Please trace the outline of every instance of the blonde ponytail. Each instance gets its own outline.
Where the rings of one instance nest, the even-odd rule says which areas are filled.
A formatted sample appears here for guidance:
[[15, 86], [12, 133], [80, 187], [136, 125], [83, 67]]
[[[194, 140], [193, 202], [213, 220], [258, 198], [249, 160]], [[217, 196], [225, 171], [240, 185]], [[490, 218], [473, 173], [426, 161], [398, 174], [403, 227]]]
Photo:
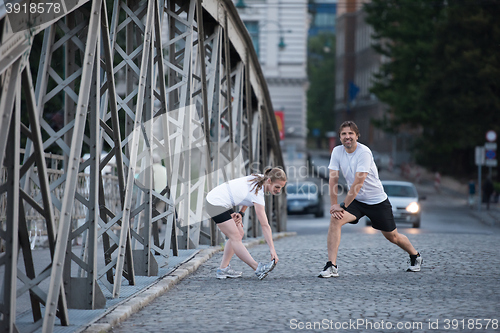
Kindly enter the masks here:
[[287, 180], [285, 172], [283, 169], [275, 167], [276, 168], [269, 168], [265, 170], [263, 175], [257, 174], [252, 174], [253, 178], [248, 181], [252, 183], [252, 189], [256, 195], [261, 190], [265, 182], [269, 179], [273, 182], [277, 180], [285, 181]]

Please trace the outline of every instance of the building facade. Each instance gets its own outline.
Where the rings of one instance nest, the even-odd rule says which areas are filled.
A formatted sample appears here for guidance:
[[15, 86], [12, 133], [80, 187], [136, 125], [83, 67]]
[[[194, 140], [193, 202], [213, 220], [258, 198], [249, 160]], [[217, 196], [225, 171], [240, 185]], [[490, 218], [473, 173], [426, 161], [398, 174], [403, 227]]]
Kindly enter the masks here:
[[311, 21], [309, 29], [309, 38], [317, 35], [320, 33], [335, 33], [336, 10], [337, 6], [337, 0], [315, 0], [310, 2], [309, 3], [309, 12], [311, 16]]
[[306, 147], [307, 125], [306, 117], [307, 103], [306, 93], [308, 88], [307, 71], [307, 39], [309, 23], [308, 16], [308, 5], [306, 0], [289, 0], [285, 3], [277, 0], [234, 0], [241, 18], [247, 27], [251, 37], [267, 82], [274, 109], [277, 113], [282, 115], [284, 121], [282, 146], [286, 167], [300, 167], [305, 165], [306, 157]]
[[386, 154], [393, 154], [395, 149], [395, 142], [392, 136], [374, 126], [373, 121], [383, 118], [386, 113], [387, 107], [376, 98], [370, 91], [373, 76], [379, 69], [382, 63], [387, 60], [372, 48], [373, 40], [371, 36], [374, 32], [372, 27], [365, 22], [366, 13], [362, 10], [362, 3], [348, 0], [344, 7], [339, 7], [336, 28], [336, 85], [335, 120], [337, 129], [344, 120], [353, 120], [358, 125], [361, 135], [360, 142], [367, 144], [372, 150]]

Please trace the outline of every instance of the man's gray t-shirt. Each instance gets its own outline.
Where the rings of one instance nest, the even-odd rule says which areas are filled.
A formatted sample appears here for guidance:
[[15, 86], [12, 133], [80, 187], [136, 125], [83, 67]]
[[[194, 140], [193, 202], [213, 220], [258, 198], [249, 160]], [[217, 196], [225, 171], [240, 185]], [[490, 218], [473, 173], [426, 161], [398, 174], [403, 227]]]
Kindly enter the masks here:
[[361, 189], [355, 199], [360, 202], [367, 204], [377, 204], [387, 199], [387, 196], [380, 181], [377, 168], [375, 164], [371, 150], [366, 146], [358, 142], [356, 150], [352, 153], [347, 153], [343, 145], [340, 145], [334, 148], [331, 155], [330, 163], [328, 168], [332, 170], [339, 171], [341, 170], [347, 182], [348, 187], [351, 188], [354, 181], [356, 172], [367, 172], [368, 174]]

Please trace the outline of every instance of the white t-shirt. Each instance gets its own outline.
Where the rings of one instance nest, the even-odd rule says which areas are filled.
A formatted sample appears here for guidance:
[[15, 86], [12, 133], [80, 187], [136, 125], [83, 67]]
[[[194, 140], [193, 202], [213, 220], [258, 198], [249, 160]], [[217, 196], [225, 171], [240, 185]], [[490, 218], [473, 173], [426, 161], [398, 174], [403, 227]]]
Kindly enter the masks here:
[[256, 177], [251, 175], [244, 177], [234, 179], [219, 185], [210, 191], [207, 195], [206, 200], [211, 204], [215, 206], [220, 206], [228, 208], [240, 205], [251, 207], [256, 203], [265, 206], [264, 191], [262, 187], [256, 195], [253, 188], [253, 182], [249, 181]]
[[339, 145], [333, 149], [328, 169], [339, 171], [341, 169], [348, 186], [350, 189], [354, 181], [356, 172], [369, 172], [361, 189], [355, 199], [366, 204], [377, 204], [387, 199], [387, 196], [380, 181], [377, 168], [375, 164], [371, 150], [366, 146], [358, 142], [356, 149], [353, 153], [347, 153], [343, 145]]

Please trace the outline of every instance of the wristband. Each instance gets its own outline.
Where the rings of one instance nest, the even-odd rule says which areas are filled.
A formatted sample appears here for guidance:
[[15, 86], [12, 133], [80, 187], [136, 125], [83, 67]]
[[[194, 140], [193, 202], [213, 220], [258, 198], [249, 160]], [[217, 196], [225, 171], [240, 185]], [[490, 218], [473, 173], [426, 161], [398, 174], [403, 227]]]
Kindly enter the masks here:
[[244, 212], [240, 211], [239, 210], [239, 214], [242, 216], [240, 217], [244, 217]]
[[341, 203], [340, 204], [340, 208], [344, 209], [345, 211], [346, 207], [344, 202], [343, 202]]

